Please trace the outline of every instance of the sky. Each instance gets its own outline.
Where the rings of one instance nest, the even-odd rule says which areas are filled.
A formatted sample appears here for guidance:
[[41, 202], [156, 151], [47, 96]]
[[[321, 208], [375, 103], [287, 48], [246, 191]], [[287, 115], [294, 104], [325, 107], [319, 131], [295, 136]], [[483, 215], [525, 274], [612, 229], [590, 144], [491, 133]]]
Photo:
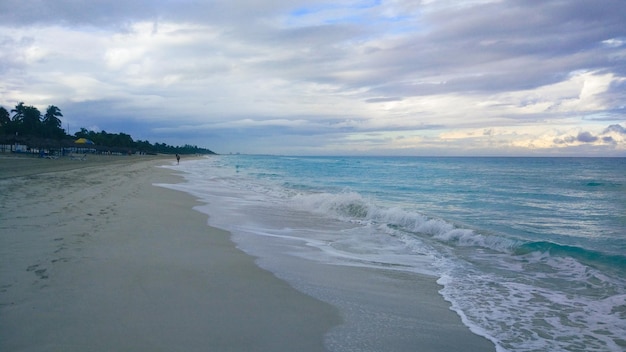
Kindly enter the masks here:
[[192, 144], [221, 153], [304, 155], [527, 156], [626, 156], [626, 0], [509, 1], [505, 0], [252, 0], [240, 1], [166, 0], [0, 0], [0, 105], [10, 111], [20, 101], [44, 111], [49, 104], [61, 108], [63, 125], [72, 134], [81, 129], [130, 134], [134, 139], [177, 145]]

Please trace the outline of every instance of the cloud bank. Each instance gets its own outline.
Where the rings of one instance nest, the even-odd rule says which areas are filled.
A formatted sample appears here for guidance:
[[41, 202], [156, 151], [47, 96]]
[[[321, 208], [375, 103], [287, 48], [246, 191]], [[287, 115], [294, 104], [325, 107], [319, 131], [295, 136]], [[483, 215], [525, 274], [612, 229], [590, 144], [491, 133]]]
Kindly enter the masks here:
[[126, 132], [139, 139], [177, 144], [196, 144], [223, 153], [452, 155], [626, 155], [626, 3], [622, 1], [448, 1], [444, 0], [416, 1], [206, 1], [128, 0], [123, 2], [60, 0], [6, 0], [0, 3], [0, 104], [10, 109], [20, 101], [43, 108], [51, 103], [60, 107], [71, 132], [83, 127]]

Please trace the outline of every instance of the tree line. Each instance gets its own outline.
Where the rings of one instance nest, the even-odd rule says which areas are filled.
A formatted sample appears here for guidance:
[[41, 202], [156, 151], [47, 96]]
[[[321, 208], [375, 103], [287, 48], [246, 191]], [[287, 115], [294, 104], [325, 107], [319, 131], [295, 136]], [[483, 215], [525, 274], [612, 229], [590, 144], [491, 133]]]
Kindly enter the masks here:
[[173, 146], [162, 143], [153, 144], [146, 140], [140, 140], [134, 141], [132, 137], [125, 133], [108, 133], [104, 131], [97, 132], [82, 128], [72, 136], [66, 133], [62, 126], [61, 118], [63, 115], [60, 108], [50, 104], [43, 115], [35, 106], [28, 106], [20, 102], [10, 112], [0, 105], [0, 144], [13, 144], [17, 143], [24, 144], [30, 147], [45, 148], [71, 147], [77, 138], [84, 138], [93, 142], [93, 149], [109, 149], [149, 153], [208, 154], [215, 154], [210, 150], [193, 145]]

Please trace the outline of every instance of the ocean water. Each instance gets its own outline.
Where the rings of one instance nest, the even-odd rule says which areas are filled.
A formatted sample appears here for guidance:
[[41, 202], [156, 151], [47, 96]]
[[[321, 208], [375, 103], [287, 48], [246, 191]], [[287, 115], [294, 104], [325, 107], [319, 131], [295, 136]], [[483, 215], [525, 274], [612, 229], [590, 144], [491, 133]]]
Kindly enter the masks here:
[[[194, 194], [205, 203], [197, 209], [209, 214], [209, 224], [231, 231], [238, 246], [259, 258], [260, 265], [290, 282], [294, 287], [332, 303], [340, 302], [339, 294], [308, 283], [309, 269], [293, 269], [306, 262], [330, 264], [336, 267], [378, 268], [433, 276], [442, 287], [440, 293], [471, 331], [492, 341], [498, 351], [626, 351], [626, 158], [450, 158], [398, 157], [303, 157], [226, 155], [186, 161], [170, 167], [185, 172], [185, 183], [166, 186]], [[355, 320], [364, 320], [356, 330], [368, 331], [367, 320], [353, 312]], [[349, 350], [336, 341], [330, 344], [333, 350]], [[398, 330], [390, 322], [389, 331]]]

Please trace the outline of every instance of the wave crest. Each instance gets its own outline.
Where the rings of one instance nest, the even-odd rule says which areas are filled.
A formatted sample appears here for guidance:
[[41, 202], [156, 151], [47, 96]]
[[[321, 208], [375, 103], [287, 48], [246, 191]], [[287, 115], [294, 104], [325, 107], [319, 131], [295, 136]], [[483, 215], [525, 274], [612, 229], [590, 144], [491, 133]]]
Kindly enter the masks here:
[[574, 246], [563, 245], [545, 241], [535, 241], [531, 242], [510, 238], [500, 234], [491, 234], [481, 233], [476, 230], [459, 226], [441, 219], [429, 217], [418, 212], [402, 209], [397, 207], [387, 208], [378, 205], [372, 200], [365, 198], [358, 192], [349, 192], [329, 193], [299, 194], [292, 198], [293, 204], [301, 209], [348, 221], [364, 221], [379, 224], [384, 224], [393, 229], [418, 236], [427, 236], [441, 243], [454, 246], [467, 247], [479, 247], [516, 256], [521, 256], [533, 253], [548, 254], [552, 256], [564, 256], [571, 257], [589, 264], [602, 263], [626, 268], [626, 257], [617, 255], [609, 255]]
[[366, 199], [356, 192], [342, 192], [335, 194], [328, 193], [300, 194], [292, 199], [293, 204], [301, 209], [348, 221], [365, 221], [377, 224], [385, 224], [391, 228], [415, 235], [425, 235], [438, 241], [457, 246], [474, 246], [483, 247], [502, 252], [510, 253], [512, 249], [518, 242], [501, 236], [481, 234], [472, 229], [464, 228], [443, 220], [426, 216], [418, 212], [405, 210], [397, 207], [387, 208], [379, 206], [371, 200]]

